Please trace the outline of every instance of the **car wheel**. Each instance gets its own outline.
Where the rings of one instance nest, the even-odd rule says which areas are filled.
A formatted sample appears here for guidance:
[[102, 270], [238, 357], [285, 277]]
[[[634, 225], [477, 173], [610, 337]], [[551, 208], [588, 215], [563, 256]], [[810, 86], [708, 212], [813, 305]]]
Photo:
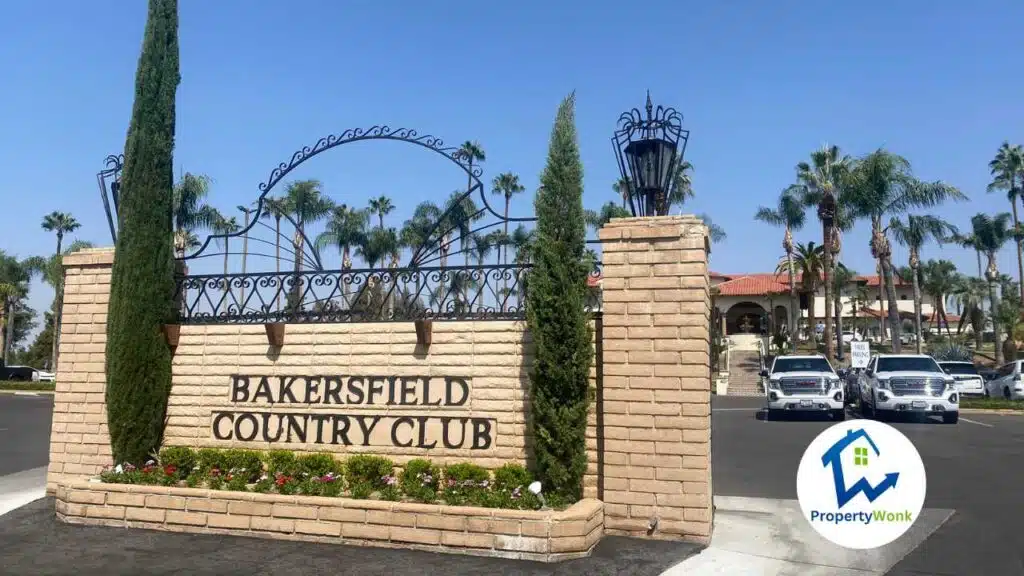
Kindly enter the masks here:
[[831, 413], [832, 419], [837, 422], [844, 421], [846, 414], [845, 409], [840, 409], [836, 410], [832, 410]]
[[892, 418], [892, 410], [874, 410], [874, 419], [881, 422], [889, 422]]
[[781, 411], [776, 409], [767, 409], [765, 417], [767, 421], [776, 421], [781, 419]]
[[950, 413], [943, 413], [942, 418], [944, 424], [957, 424], [959, 417], [959, 412], [954, 412]]

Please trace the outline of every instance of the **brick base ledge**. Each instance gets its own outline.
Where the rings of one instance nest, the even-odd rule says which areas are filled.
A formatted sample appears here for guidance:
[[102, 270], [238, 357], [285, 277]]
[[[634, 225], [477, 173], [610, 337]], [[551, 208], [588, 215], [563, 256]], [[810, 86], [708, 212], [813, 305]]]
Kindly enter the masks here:
[[56, 510], [58, 518], [65, 523], [151, 529], [176, 532], [224, 534], [317, 542], [406, 548], [444, 552], [552, 562], [587, 556], [604, 534], [603, 502], [586, 498], [564, 511], [527, 511], [319, 497], [247, 493], [171, 487], [75, 482], [59, 482], [56, 491]]

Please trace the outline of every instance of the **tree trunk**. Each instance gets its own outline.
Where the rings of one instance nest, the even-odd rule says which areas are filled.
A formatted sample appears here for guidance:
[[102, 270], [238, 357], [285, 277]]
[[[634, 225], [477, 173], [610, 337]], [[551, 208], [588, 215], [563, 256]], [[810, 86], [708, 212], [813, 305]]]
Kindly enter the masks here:
[[[1022, 246], [1023, 239], [1019, 236], [1015, 238], [1018, 266], [1018, 278], [1021, 300], [1024, 303], [1024, 246]], [[1014, 230], [1017, 230], [1019, 226], [1017, 204], [1015, 194], [1011, 197], [1012, 213], [1014, 225]], [[1015, 187], [1011, 184], [1012, 191], [1015, 192]]]
[[[508, 216], [510, 205], [511, 196], [506, 193], [505, 199], [503, 248], [504, 256], [501, 264], [508, 265]], [[508, 286], [507, 271], [503, 271], [503, 292], [502, 303], [500, 309], [502, 313], [504, 313], [507, 300], [508, 300]]]
[[52, 320], [53, 329], [52, 334], [52, 343], [51, 364], [50, 371], [56, 373], [59, 348], [59, 343], [61, 323], [63, 294], [63, 279], [64, 275], [61, 255], [63, 234], [62, 232], [58, 231], [56, 252], [57, 258], [60, 263], [60, 269], [57, 274], [55, 290], [55, 303]]
[[276, 278], [276, 282], [279, 284], [275, 293], [275, 308], [277, 312], [280, 312], [280, 297], [283, 286], [280, 275], [281, 267], [281, 256], [280, 251], [281, 243], [280, 228], [281, 216], [275, 216], [275, 233], [276, 231], [275, 242]]
[[941, 320], [946, 328], [947, 338], [952, 339], [952, 334], [949, 325], [947, 314], [945, 308], [945, 296], [943, 295], [936, 298], [935, 307], [940, 311], [941, 315]]
[[808, 329], [809, 341], [816, 353], [816, 319], [814, 307], [814, 304], [816, 289], [807, 292], [809, 305], [808, 308]]
[[836, 344], [838, 348], [837, 353], [837, 357], [839, 361], [844, 361], [844, 343], [842, 338], [843, 332], [842, 313], [841, 290], [839, 290], [837, 285], [835, 290], [834, 299], [834, 314], [836, 329]]
[[14, 299], [9, 300], [7, 318], [6, 335], [3, 356], [4, 364], [8, 365], [10, 361], [10, 355], [12, 351], [14, 338], [14, 326], [16, 315], [16, 310], [18, 301]]
[[[996, 364], [998, 366], [1002, 365], [1004, 361], [1003, 349], [1001, 339], [1001, 327], [997, 319], [996, 312], [999, 304], [999, 300], [997, 296], [996, 282], [990, 278], [989, 281], [989, 290], [991, 313], [993, 327]], [[980, 339], [980, 335], [977, 337]]]
[[921, 355], [922, 351], [922, 324], [921, 320], [922, 310], [922, 298], [918, 278], [918, 266], [914, 264], [911, 268], [912, 274], [912, 280], [914, 304], [915, 321], [916, 353]]
[[799, 299], [797, 293], [796, 287], [794, 282], [795, 278], [792, 254], [792, 250], [787, 250], [787, 260], [790, 294], [790, 324], [789, 328], [790, 334], [790, 346], [791, 352], [795, 353], [799, 334], [798, 326], [800, 313]]
[[0, 301], [0, 359], [3, 359], [5, 365], [6, 365], [7, 355], [7, 340], [6, 321], [8, 317], [7, 311], [8, 307], [8, 299], [4, 296]]
[[898, 305], [896, 297], [891, 263], [888, 256], [884, 256], [881, 260], [884, 285], [889, 307], [888, 314], [888, 322], [890, 326], [892, 353], [897, 354], [902, 354], [902, 345], [900, 340], [900, 336], [902, 332], [902, 326], [900, 321]]
[[[245, 276], [246, 270], [247, 246], [248, 242], [248, 232], [250, 213], [247, 209], [244, 213], [245, 217], [244, 224], [246, 231], [243, 236], [243, 245], [241, 273]], [[244, 311], [245, 297], [245, 278], [243, 277], [241, 282], [240, 295], [241, 304], [240, 308], [240, 312]]]
[[886, 338], [885, 305], [884, 307], [885, 297], [885, 285], [883, 278], [881, 264], [881, 259], [878, 259], [876, 267], [876, 271], [878, 275], [878, 284], [879, 322], [880, 338], [879, 343], [883, 344]]
[[835, 359], [835, 347], [831, 309], [830, 303], [832, 302], [832, 266], [831, 231], [828, 227], [824, 227], [823, 234], [824, 239], [823, 262], [824, 306], [824, 329], [825, 351], [826, 357], [830, 363], [834, 363]]

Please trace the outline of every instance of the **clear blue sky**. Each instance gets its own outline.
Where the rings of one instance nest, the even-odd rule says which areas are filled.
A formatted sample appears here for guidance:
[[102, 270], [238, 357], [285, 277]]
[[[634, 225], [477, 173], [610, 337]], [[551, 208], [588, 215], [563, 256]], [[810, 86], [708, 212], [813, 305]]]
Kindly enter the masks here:
[[[989, 161], [1003, 139], [1024, 143], [1024, 79], [1020, 65], [1024, 3], [1007, 1], [718, 2], [653, 1], [642, 4], [572, 1], [469, 2], [180, 0], [181, 82], [178, 94], [176, 166], [215, 178], [211, 201], [225, 211], [252, 201], [272, 168], [321, 136], [375, 123], [409, 126], [456, 144], [473, 138], [486, 149], [485, 182], [506, 169], [520, 174], [529, 191], [513, 204], [514, 215], [529, 215], [556, 108], [561, 98], [574, 89], [589, 208], [615, 198], [609, 188], [618, 175], [609, 139], [619, 113], [642, 102], [648, 87], [657, 102], [679, 108], [692, 135], [686, 157], [693, 162], [696, 198], [686, 212], [708, 212], [728, 233], [728, 240], [714, 248], [711, 267], [725, 272], [770, 271], [780, 254], [781, 231], [750, 221], [758, 204], [773, 204], [779, 191], [793, 181], [794, 165], [827, 141], [856, 156], [882, 145], [910, 159], [920, 178], [946, 180], [971, 195], [971, 202], [934, 211], [963, 227], [973, 213], [1007, 210], [1005, 196], [985, 193]], [[39, 228], [41, 217], [52, 210], [70, 211], [84, 226], [75, 236], [101, 244], [110, 243], [94, 177], [105, 156], [123, 149], [146, 10], [145, 2], [117, 0], [41, 0], [6, 4], [1, 22], [0, 158], [5, 162], [0, 248], [21, 256], [53, 252], [54, 238]], [[465, 177], [442, 159], [416, 147], [380, 142], [345, 146], [305, 164], [295, 178], [317, 177], [336, 200], [362, 206], [370, 196], [389, 194], [400, 208], [389, 220], [398, 226], [421, 199], [443, 200]], [[872, 272], [864, 225], [845, 240], [844, 260], [855, 270]], [[974, 270], [974, 256], [959, 249], [928, 247], [924, 256], [951, 258], [966, 271]], [[40, 311], [50, 305], [51, 291], [34, 287], [31, 305]], [[1007, 273], [1016, 269], [1009, 249], [998, 262]], [[816, 226], [797, 235], [800, 240], [820, 239]]]

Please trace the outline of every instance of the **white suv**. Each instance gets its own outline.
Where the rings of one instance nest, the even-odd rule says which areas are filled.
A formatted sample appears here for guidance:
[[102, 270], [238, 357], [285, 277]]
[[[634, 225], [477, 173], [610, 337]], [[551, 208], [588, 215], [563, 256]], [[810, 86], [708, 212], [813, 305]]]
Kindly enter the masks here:
[[940, 415], [945, 423], [953, 424], [958, 421], [960, 392], [956, 388], [954, 378], [944, 372], [932, 357], [923, 355], [877, 355], [871, 359], [860, 381], [860, 406], [862, 415], [882, 420], [895, 412], [909, 412]]
[[1024, 399], [1024, 383], [1022, 383], [1022, 364], [1024, 361], [1016, 360], [1002, 366], [999, 370], [996, 378], [986, 383], [985, 394], [992, 397], [1001, 397], [1011, 400], [1019, 400]]
[[763, 371], [760, 375], [768, 380], [765, 389], [768, 418], [772, 419], [787, 411], [828, 411], [836, 421], [845, 419], [844, 389], [842, 381], [825, 358], [819, 355], [813, 356], [793, 356], [776, 356], [770, 370]]

